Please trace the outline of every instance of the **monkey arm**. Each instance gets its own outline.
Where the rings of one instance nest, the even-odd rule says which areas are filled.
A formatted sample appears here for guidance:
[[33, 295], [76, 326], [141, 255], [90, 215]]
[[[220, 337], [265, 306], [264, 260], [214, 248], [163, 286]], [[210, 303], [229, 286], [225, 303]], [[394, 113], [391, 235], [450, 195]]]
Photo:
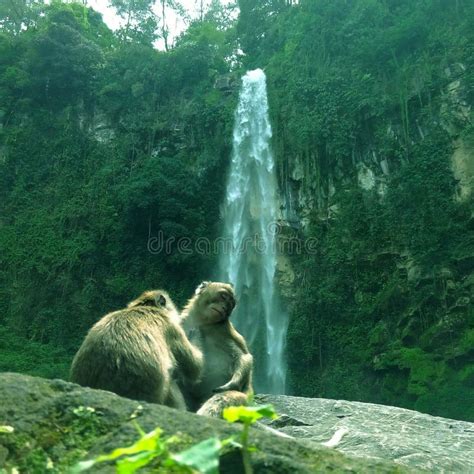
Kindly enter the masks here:
[[249, 353], [244, 353], [239, 356], [236, 360], [236, 362], [231, 380], [223, 386], [218, 387], [213, 390], [214, 393], [218, 393], [227, 391], [231, 390], [235, 390], [243, 392], [247, 392], [251, 387], [251, 379], [253, 364], [253, 356]]
[[179, 325], [172, 325], [169, 329], [169, 345], [172, 353], [176, 360], [179, 372], [192, 381], [196, 381], [200, 377], [203, 366], [203, 354], [198, 348], [192, 345], [186, 336], [184, 331]]

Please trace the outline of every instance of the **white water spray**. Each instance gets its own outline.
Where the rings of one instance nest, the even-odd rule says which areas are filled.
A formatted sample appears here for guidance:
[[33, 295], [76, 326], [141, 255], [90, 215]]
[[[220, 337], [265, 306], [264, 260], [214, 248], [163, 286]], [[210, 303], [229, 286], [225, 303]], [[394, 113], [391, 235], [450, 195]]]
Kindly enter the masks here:
[[285, 342], [288, 323], [287, 315], [281, 309], [278, 296], [275, 290], [277, 212], [277, 188], [274, 162], [270, 147], [272, 132], [268, 114], [268, 106], [265, 73], [260, 69], [248, 72], [243, 78], [238, 106], [235, 117], [232, 160], [224, 207], [224, 232], [225, 242], [231, 242], [223, 252], [220, 259], [220, 279], [233, 282], [239, 301], [232, 319], [238, 329], [248, 341], [255, 360], [255, 386], [258, 391], [270, 393], [284, 393], [286, 380]]

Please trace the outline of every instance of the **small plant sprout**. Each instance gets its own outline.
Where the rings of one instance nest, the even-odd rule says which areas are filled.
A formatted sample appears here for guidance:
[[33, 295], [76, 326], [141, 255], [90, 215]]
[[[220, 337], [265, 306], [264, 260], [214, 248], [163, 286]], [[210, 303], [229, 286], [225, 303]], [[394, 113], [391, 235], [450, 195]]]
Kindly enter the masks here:
[[14, 428], [12, 426], [6, 425], [0, 425], [0, 434], [9, 434], [14, 432]]
[[[133, 474], [138, 470], [153, 463], [153, 467], [163, 468], [168, 472], [179, 474], [219, 474], [219, 459], [222, 449], [229, 446], [241, 449], [245, 474], [251, 474], [250, 452], [256, 449], [249, 444], [249, 427], [261, 418], [275, 419], [277, 415], [271, 405], [250, 407], [241, 406], [228, 407], [224, 410], [223, 416], [229, 423], [240, 422], [244, 425], [241, 435], [237, 439], [232, 437], [222, 441], [214, 437], [207, 439], [179, 452], [172, 452], [172, 446], [181, 441], [178, 435], [163, 437], [163, 429], [157, 428], [148, 433], [144, 432], [135, 420], [132, 421], [136, 427], [140, 437], [136, 442], [127, 447], [121, 447], [114, 450], [110, 454], [101, 455], [93, 459], [79, 462], [73, 468], [69, 474], [77, 474], [88, 470], [101, 463], [114, 462], [117, 474]], [[86, 413], [93, 414], [86, 407], [80, 407], [73, 413], [83, 417]]]
[[130, 416], [130, 418], [131, 420], [135, 419], [141, 415], [143, 411], [143, 407], [140, 403], [134, 410]]
[[89, 406], [78, 406], [80, 407], [73, 408], [72, 411], [74, 418], [72, 426], [78, 434], [82, 435], [86, 433], [96, 432], [100, 427], [102, 413], [94, 408]]
[[154, 459], [167, 453], [167, 444], [161, 438], [162, 432], [161, 428], [158, 428], [146, 434], [140, 429], [141, 438], [136, 442], [128, 447], [115, 449], [109, 454], [101, 455], [94, 459], [78, 463], [73, 470], [74, 473], [82, 472], [87, 470], [98, 464], [105, 462], [116, 461], [117, 474], [131, 474], [140, 468], [146, 465]]
[[179, 441], [179, 437], [175, 435], [167, 438], [162, 437], [163, 432], [159, 427], [148, 433], [143, 432], [140, 427], [135, 424], [141, 436], [139, 440], [126, 448], [117, 448], [109, 454], [103, 455], [91, 460], [79, 462], [70, 474], [83, 472], [103, 462], [115, 462], [117, 474], [133, 474], [139, 469], [148, 465], [153, 461], [159, 466], [170, 470], [170, 472], [186, 474], [196, 473], [209, 474], [218, 474], [219, 456], [222, 443], [216, 438], [211, 438], [197, 444], [188, 449], [178, 453], [171, 453], [169, 447]]
[[88, 417], [96, 412], [95, 408], [87, 406], [88, 407], [83, 406], [79, 406], [79, 407], [73, 409], [73, 412], [76, 416], [81, 417]]
[[225, 408], [223, 411], [223, 418], [231, 423], [240, 422], [244, 425], [240, 439], [240, 443], [233, 443], [241, 448], [245, 474], [252, 474], [253, 470], [250, 461], [250, 452], [255, 450], [255, 448], [249, 444], [249, 434], [250, 426], [260, 419], [263, 418], [275, 419], [278, 417], [272, 405], [263, 405], [261, 406], [250, 407], [244, 406], [236, 406]]

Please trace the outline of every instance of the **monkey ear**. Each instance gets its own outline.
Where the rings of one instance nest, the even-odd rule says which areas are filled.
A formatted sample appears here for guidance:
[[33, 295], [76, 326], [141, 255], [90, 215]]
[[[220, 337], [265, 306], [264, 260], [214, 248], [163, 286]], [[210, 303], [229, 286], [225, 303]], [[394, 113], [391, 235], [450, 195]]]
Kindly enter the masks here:
[[164, 295], [160, 293], [156, 298], [155, 301], [156, 302], [156, 306], [166, 306], [166, 299]]
[[212, 282], [207, 281], [203, 281], [196, 289], [195, 294], [198, 295], [202, 293], [209, 285]]

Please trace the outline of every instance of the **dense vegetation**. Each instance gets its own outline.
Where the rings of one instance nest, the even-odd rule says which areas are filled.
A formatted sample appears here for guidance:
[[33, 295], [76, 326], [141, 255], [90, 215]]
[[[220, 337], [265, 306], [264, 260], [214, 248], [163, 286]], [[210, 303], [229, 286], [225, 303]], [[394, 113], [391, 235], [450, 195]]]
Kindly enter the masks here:
[[[240, 17], [234, 23], [216, 1], [166, 52], [153, 49], [156, 27], [147, 2], [119, 2], [136, 21], [112, 33], [95, 11], [78, 4], [13, 1], [0, 6], [0, 368], [39, 375], [66, 377], [69, 361], [88, 327], [105, 312], [119, 307], [146, 287], [164, 286], [182, 303], [199, 280], [211, 275], [216, 256], [172, 252], [150, 253], [149, 237], [215, 237], [219, 231], [219, 212], [229, 155], [238, 75], [247, 68], [266, 67], [280, 187], [296, 216], [289, 226], [298, 238], [317, 237], [318, 253], [292, 256], [290, 261], [296, 275], [292, 286], [284, 290], [291, 316], [288, 343], [290, 393], [388, 403], [455, 418], [474, 419], [474, 224], [472, 199], [466, 184], [457, 182], [451, 168], [454, 151], [464, 150], [465, 161], [473, 160], [474, 136], [470, 107], [474, 98], [474, 4], [468, 0], [244, 0], [240, 0]], [[240, 46], [246, 55], [235, 55]]]
[[215, 77], [227, 71], [226, 58], [231, 50], [218, 21], [211, 18], [190, 27], [171, 52], [159, 52], [152, 47], [153, 37], [140, 30], [112, 33], [96, 12], [78, 4], [54, 3], [50, 6], [33, 5], [23, 12], [26, 18], [16, 19], [16, 11], [5, 12], [14, 20], [3, 22], [0, 39], [1, 150], [0, 245], [1, 370], [16, 370], [51, 376], [66, 376], [70, 358], [87, 329], [101, 314], [120, 307], [145, 288], [162, 285], [179, 298], [188, 294], [207, 269], [206, 257], [179, 254], [174, 246], [169, 253], [154, 254], [148, 250], [148, 240], [159, 235], [182, 237], [213, 236], [218, 228], [218, 208], [223, 192], [222, 174], [229, 152], [234, 102], [214, 87]]
[[455, 180], [451, 168], [454, 151], [466, 150], [465, 160], [472, 171], [474, 134], [470, 111], [474, 82], [473, 62], [474, 6], [471, 2], [433, 1], [335, 1], [300, 2], [299, 8], [282, 6], [279, 20], [268, 26], [268, 34], [260, 38], [258, 23], [242, 32], [248, 44], [257, 44], [256, 63], [265, 62], [270, 83], [275, 141], [282, 190], [291, 187], [301, 214], [306, 209], [310, 235], [318, 238], [318, 254], [297, 258], [289, 342], [290, 374], [294, 393], [388, 403], [457, 418], [474, 419], [474, 316], [473, 303], [474, 237], [473, 200]]

